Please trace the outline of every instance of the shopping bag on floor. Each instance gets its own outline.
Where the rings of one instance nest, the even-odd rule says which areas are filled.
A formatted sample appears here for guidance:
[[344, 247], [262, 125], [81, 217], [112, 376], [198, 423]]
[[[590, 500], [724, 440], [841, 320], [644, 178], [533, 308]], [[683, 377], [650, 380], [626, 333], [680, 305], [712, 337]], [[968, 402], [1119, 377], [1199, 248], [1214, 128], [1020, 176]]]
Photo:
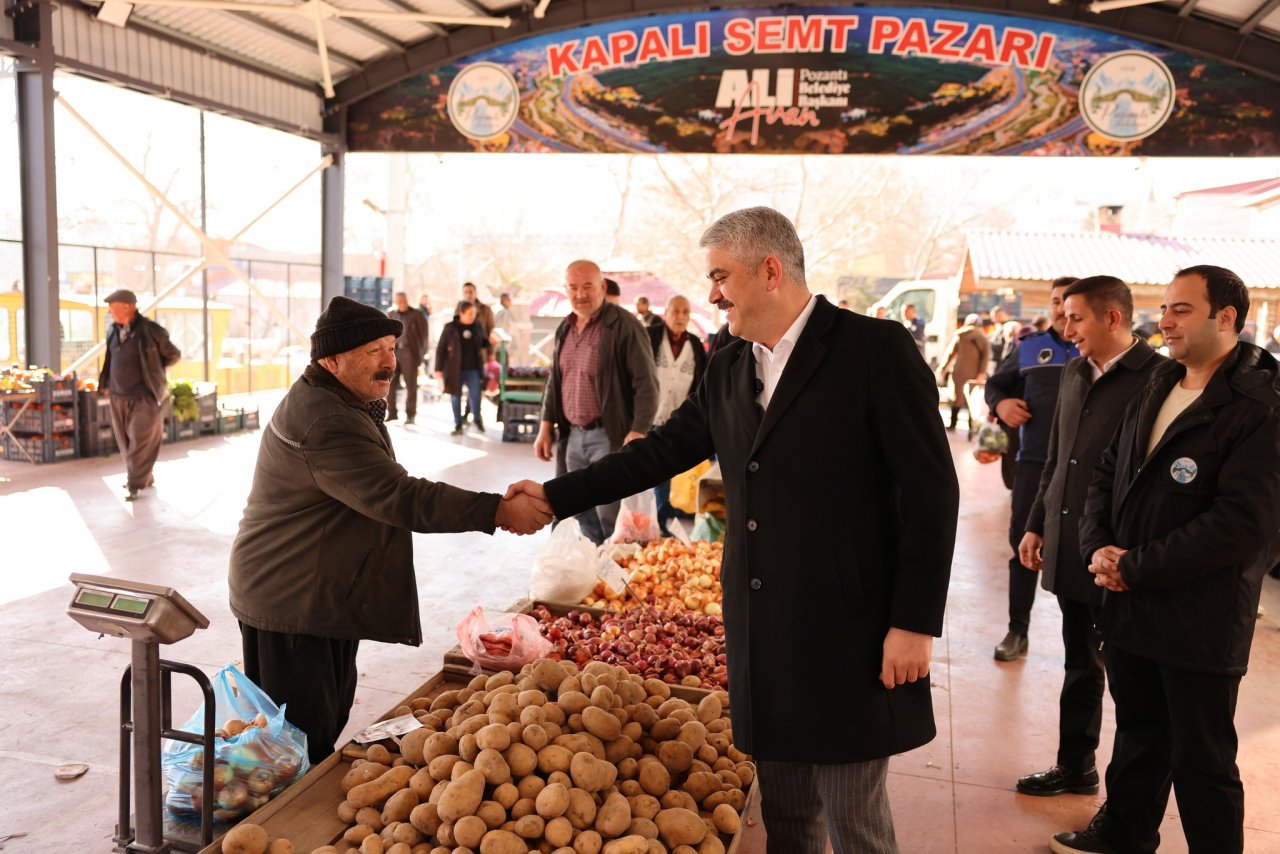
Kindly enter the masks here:
[[[166, 740], [163, 745], [162, 766], [169, 785], [165, 803], [171, 815], [199, 821], [202, 810], [204, 764], [209, 761], [215, 762], [213, 818], [220, 822], [234, 822], [256, 810], [304, 775], [309, 767], [305, 733], [285, 719], [284, 707], [277, 707], [267, 695], [234, 666], [226, 666], [211, 681], [216, 704], [214, 757], [206, 757], [202, 745]], [[204, 732], [204, 705], [180, 729], [200, 735]]]
[[487, 614], [482, 606], [476, 606], [457, 626], [457, 635], [462, 651], [473, 663], [472, 672], [478, 674], [484, 669], [517, 671], [525, 665], [549, 654], [554, 646], [540, 634], [538, 621], [530, 615], [506, 612]]
[[706, 460], [689, 470], [672, 478], [670, 496], [669, 501], [672, 507], [687, 513], [693, 514], [698, 512], [697, 501], [698, 480], [712, 465], [710, 460]]

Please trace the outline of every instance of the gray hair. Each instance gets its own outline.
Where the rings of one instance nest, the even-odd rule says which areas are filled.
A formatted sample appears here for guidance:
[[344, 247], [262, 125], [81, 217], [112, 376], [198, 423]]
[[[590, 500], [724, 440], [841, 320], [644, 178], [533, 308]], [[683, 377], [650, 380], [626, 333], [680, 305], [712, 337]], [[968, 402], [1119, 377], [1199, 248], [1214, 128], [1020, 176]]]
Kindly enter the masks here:
[[799, 286], [806, 284], [803, 247], [792, 223], [778, 211], [768, 207], [759, 206], [735, 211], [720, 218], [704, 232], [699, 242], [700, 248], [721, 247], [741, 263], [751, 266], [757, 265], [771, 254], [779, 259], [786, 277]]
[[975, 313], [971, 313], [965, 316], [964, 323], [965, 325], [976, 326], [981, 323], [981, 318], [979, 314]]

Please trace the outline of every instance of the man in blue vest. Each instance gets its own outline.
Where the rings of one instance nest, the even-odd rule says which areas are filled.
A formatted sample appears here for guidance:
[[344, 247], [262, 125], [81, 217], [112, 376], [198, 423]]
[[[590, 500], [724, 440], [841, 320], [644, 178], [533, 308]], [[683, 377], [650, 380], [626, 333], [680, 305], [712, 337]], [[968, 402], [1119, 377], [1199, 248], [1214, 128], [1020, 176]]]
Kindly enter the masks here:
[[1007, 636], [995, 647], [994, 656], [999, 661], [1012, 661], [1027, 654], [1030, 615], [1039, 577], [1021, 564], [1019, 549], [1048, 454], [1050, 435], [1063, 367], [1078, 354], [1077, 348], [1063, 337], [1066, 320], [1063, 304], [1065, 290], [1078, 279], [1071, 277], [1061, 277], [1053, 281], [1050, 292], [1051, 324], [1047, 330], [1024, 337], [988, 380], [985, 389], [986, 402], [1002, 424], [1019, 429], [1020, 442], [1012, 490], [1012, 508], [1009, 533], [1012, 556], [1009, 562], [1009, 620]]

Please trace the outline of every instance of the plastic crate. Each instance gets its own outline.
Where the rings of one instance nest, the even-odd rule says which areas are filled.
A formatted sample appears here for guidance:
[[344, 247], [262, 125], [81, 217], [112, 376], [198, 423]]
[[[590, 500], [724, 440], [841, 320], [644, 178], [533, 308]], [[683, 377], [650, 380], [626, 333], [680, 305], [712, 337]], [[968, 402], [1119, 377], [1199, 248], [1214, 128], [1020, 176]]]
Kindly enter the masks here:
[[224, 434], [238, 432], [244, 429], [244, 415], [243, 410], [234, 408], [223, 408], [219, 407], [217, 418], [217, 433]]
[[[9, 423], [9, 428], [17, 432], [35, 434], [48, 437], [60, 433], [74, 433], [77, 429], [75, 405], [72, 401], [58, 404], [34, 403], [24, 408], [11, 402], [5, 405], [4, 419]], [[16, 415], [20, 410], [22, 415]]]
[[90, 427], [82, 427], [78, 437], [79, 453], [80, 457], [88, 457], [107, 456], [115, 454], [118, 450], [113, 430], [110, 424], [100, 424]]
[[216, 392], [202, 395], [197, 395], [196, 399], [200, 410], [200, 415], [196, 422], [198, 432], [202, 435], [217, 434], [217, 397]]
[[47, 404], [52, 403], [67, 403], [75, 400], [77, 392], [76, 380], [74, 374], [69, 377], [50, 377], [40, 382], [32, 383], [32, 388], [40, 394], [40, 401]]
[[540, 424], [538, 420], [524, 419], [520, 420], [506, 420], [503, 425], [502, 442], [520, 442], [533, 443], [536, 439]]
[[40, 437], [4, 437], [4, 456], [6, 460], [24, 462], [46, 463], [74, 459], [79, 455], [73, 434], [67, 434], [51, 439]]
[[503, 400], [499, 400], [498, 420], [504, 422], [509, 421], [540, 420], [542, 404], [520, 403]]
[[344, 296], [357, 302], [384, 310], [389, 310], [392, 303], [393, 283], [392, 278], [365, 276], [361, 277], [345, 276], [344, 281]]
[[199, 425], [198, 421], [190, 421], [184, 422], [172, 417], [169, 421], [167, 427], [168, 441], [173, 442], [191, 440], [196, 438], [199, 434]]
[[246, 408], [242, 409], [243, 417], [243, 430], [257, 430], [260, 426], [260, 411], [258, 407], [250, 409]]
[[111, 424], [111, 407], [109, 398], [91, 391], [79, 391], [79, 410], [78, 414], [81, 429], [94, 426]]

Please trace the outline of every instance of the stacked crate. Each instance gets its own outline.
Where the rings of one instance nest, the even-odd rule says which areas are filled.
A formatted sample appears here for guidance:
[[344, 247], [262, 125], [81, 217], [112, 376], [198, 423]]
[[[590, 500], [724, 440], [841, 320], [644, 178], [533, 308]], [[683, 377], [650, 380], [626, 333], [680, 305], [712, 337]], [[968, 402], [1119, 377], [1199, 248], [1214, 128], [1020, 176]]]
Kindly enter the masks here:
[[0, 415], [12, 435], [4, 436], [4, 456], [5, 460], [43, 463], [73, 459], [78, 456], [77, 440], [77, 404], [76, 381], [73, 377], [49, 377], [32, 383], [30, 392], [4, 395], [3, 410]]

